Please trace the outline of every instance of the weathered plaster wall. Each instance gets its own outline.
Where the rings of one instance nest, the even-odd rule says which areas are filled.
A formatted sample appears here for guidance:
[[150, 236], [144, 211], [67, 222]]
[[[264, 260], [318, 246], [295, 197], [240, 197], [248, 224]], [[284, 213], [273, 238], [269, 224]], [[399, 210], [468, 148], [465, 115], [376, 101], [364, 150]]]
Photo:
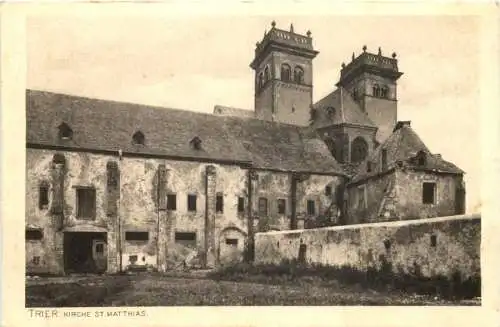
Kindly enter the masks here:
[[[158, 251], [164, 250], [166, 261], [163, 266], [167, 269], [174, 268], [181, 266], [187, 257], [192, 264], [203, 264], [205, 249], [206, 204], [207, 200], [206, 189], [206, 175], [208, 166], [214, 166], [214, 189], [210, 188], [208, 195], [211, 203], [215, 206], [215, 198], [218, 193], [223, 195], [224, 208], [222, 213], [213, 213], [214, 224], [211, 230], [210, 252], [214, 257], [217, 252], [217, 240], [220, 232], [226, 228], [231, 227], [246, 231], [246, 221], [245, 216], [237, 212], [238, 196], [245, 195], [246, 179], [245, 171], [236, 166], [226, 166], [197, 163], [155, 159], [131, 158], [124, 158], [121, 163], [122, 179], [122, 200], [120, 208], [123, 228], [122, 236], [125, 240], [125, 231], [148, 231], [150, 236], [148, 241], [123, 241], [123, 261], [126, 266], [129, 261], [129, 257], [137, 255], [140, 261], [135, 264], [156, 265]], [[158, 165], [166, 165], [166, 178], [165, 195], [176, 195], [176, 210], [159, 210], [157, 203], [158, 181]], [[176, 232], [187, 233], [195, 233], [195, 242], [190, 242], [175, 241]], [[188, 211], [188, 198], [189, 194], [196, 195], [196, 211]], [[165, 225], [164, 235], [158, 235], [158, 224], [163, 222], [163, 218]], [[157, 243], [157, 237], [165, 239], [164, 245], [166, 249], [159, 249]], [[217, 258], [213, 257], [212, 262]]]
[[395, 196], [395, 174], [389, 174], [366, 180], [363, 184], [347, 186], [347, 213], [348, 217], [347, 224], [354, 224], [369, 223], [394, 219], [396, 214], [394, 203], [389, 203], [391, 196]]
[[[277, 264], [284, 259], [297, 259], [301, 244], [306, 247], [305, 259], [308, 263], [320, 263], [334, 266], [349, 265], [363, 271], [370, 267], [380, 267], [382, 258], [392, 263], [392, 269], [397, 273], [409, 273], [418, 268], [423, 276], [431, 277], [441, 275], [451, 276], [455, 271], [459, 271], [463, 278], [480, 275], [480, 260], [481, 224], [479, 215], [470, 215], [380, 223], [322, 228], [305, 230], [260, 233], [256, 233], [256, 262], [261, 263], [273, 263]], [[436, 237], [436, 245], [432, 245], [432, 237]]]
[[[27, 226], [42, 228], [43, 236], [42, 240], [30, 241], [25, 241], [25, 247], [26, 253], [25, 257], [26, 263], [26, 268], [28, 272], [45, 272], [58, 269], [59, 264], [56, 260], [55, 253], [56, 248], [54, 242], [55, 233], [53, 231], [50, 212], [50, 208], [52, 203], [51, 189], [49, 188], [49, 203], [46, 208], [40, 209], [38, 203], [38, 199], [39, 187], [42, 182], [48, 183], [50, 187], [51, 177], [52, 153], [48, 151], [40, 151], [28, 150], [26, 154], [26, 185], [25, 212], [26, 216], [25, 221]], [[38, 263], [34, 262], [38, 259]]]
[[[28, 149], [26, 164], [26, 222], [28, 226], [32, 225], [43, 229], [43, 240], [26, 242], [26, 263], [32, 262], [32, 258], [36, 252], [41, 255], [40, 264], [35, 268], [32, 263], [28, 264], [28, 270], [39, 272], [63, 272], [63, 246], [64, 232], [87, 231], [107, 231], [110, 223], [105, 211], [106, 199], [106, 166], [108, 161], [116, 159], [110, 156], [99, 155], [86, 153], [69, 152], [61, 153], [53, 151]], [[94, 187], [96, 191], [96, 213], [95, 220], [85, 220], [77, 219], [77, 203], [76, 193], [77, 187]], [[46, 209], [40, 209], [38, 205], [39, 195], [39, 186], [43, 181], [49, 184], [49, 204]], [[61, 177], [64, 180], [60, 195], [64, 200], [62, 204], [61, 218], [55, 208], [59, 192], [56, 187]], [[64, 156], [65, 164], [59, 176], [52, 159], [56, 153]], [[109, 230], [107, 243], [114, 242], [114, 235], [113, 230]]]
[[[253, 207], [254, 217], [258, 217], [258, 222], [255, 223], [257, 231], [278, 230], [286, 230], [290, 229], [290, 223], [292, 212], [292, 199], [291, 188], [292, 178], [290, 173], [285, 173], [266, 171], [257, 171], [258, 179], [255, 183], [255, 189]], [[303, 228], [306, 220], [314, 220], [316, 216], [326, 211], [333, 204], [332, 210], [335, 211], [338, 206], [335, 202], [335, 190], [342, 181], [340, 177], [323, 175], [310, 175], [306, 178], [298, 182], [296, 192], [296, 212], [299, 228]], [[259, 215], [258, 206], [258, 199], [261, 197], [266, 198], [268, 202], [268, 216]], [[312, 199], [315, 203], [316, 215], [310, 216], [307, 215], [307, 201]], [[280, 214], [278, 210], [278, 199], [286, 199], [286, 205], [285, 214]], [[324, 190], [328, 184], [332, 189], [332, 194], [327, 196]]]
[[[401, 219], [413, 219], [417, 217], [435, 217], [451, 215], [455, 215], [455, 190], [460, 184], [460, 177], [453, 175], [438, 174], [420, 171], [405, 170], [407, 171], [396, 171], [396, 184], [398, 195], [397, 210]], [[422, 200], [422, 190], [424, 182], [436, 182], [435, 204], [424, 204]]]
[[[247, 231], [246, 214], [237, 211], [238, 197], [246, 197], [246, 171], [236, 166], [209, 165], [201, 163], [125, 157], [121, 160], [116, 157], [78, 152], [65, 152], [64, 186], [62, 192], [64, 199], [64, 221], [60, 229], [51, 211], [54, 194], [54, 171], [52, 162], [55, 151], [27, 149], [26, 222], [28, 226], [43, 228], [43, 239], [26, 242], [26, 262], [28, 272], [63, 272], [63, 232], [82, 232], [93, 231], [106, 232], [108, 241], [108, 271], [118, 271], [120, 255], [123, 269], [131, 265], [153, 266], [165, 269], [179, 267], [187, 257], [192, 264], [202, 264], [205, 252], [209, 252], [211, 264], [216, 264], [221, 231], [230, 228], [245, 236]], [[76, 219], [76, 186], [94, 187], [96, 191], [96, 219], [91, 221]], [[107, 166], [110, 161], [117, 162], [119, 188], [110, 195], [107, 191], [109, 170]], [[45, 209], [38, 209], [39, 184], [43, 182], [49, 183], [49, 206]], [[166, 202], [160, 206], [157, 199], [161, 188], [164, 198], [168, 194], [176, 194], [176, 210], [167, 210]], [[195, 245], [175, 241], [175, 232], [194, 232], [196, 236]], [[148, 241], [126, 240], [126, 232], [148, 232]], [[187, 194], [195, 194], [197, 198], [196, 212], [187, 211]], [[224, 198], [224, 209], [222, 213], [215, 213], [215, 198], [219, 192]], [[166, 170], [164, 186], [158, 187], [158, 171], [162, 164]], [[210, 180], [211, 187], [206, 189], [207, 166], [214, 166], [214, 173]], [[205, 215], [207, 207], [207, 189], [209, 193], [209, 216]], [[238, 247], [244, 246], [244, 240], [240, 240]], [[211, 226], [206, 230], [207, 218]], [[210, 239], [205, 242], [206, 234]], [[117, 196], [118, 203], [113, 202]], [[137, 261], [131, 261], [136, 256]]]
[[[430, 172], [396, 169], [395, 171], [354, 184], [347, 186], [348, 208], [348, 223], [352, 224], [398, 220], [407, 220], [456, 215], [456, 187], [461, 185], [460, 176], [434, 173]], [[435, 202], [431, 204], [423, 204], [423, 182], [436, 182]], [[365, 202], [359, 199], [364, 189]]]
[[[64, 232], [105, 232], [107, 236], [107, 258], [108, 272], [118, 271], [121, 263], [123, 269], [133, 266], [157, 267], [161, 270], [178, 268], [184, 265], [213, 265], [229, 262], [242, 255], [246, 245], [248, 230], [248, 170], [235, 166], [155, 159], [110, 156], [78, 152], [64, 152], [65, 167], [55, 169], [53, 163], [54, 151], [28, 149], [27, 165], [26, 224], [42, 228], [45, 234], [41, 240], [26, 242], [26, 262], [28, 271], [64, 272], [63, 251]], [[252, 221], [255, 230], [290, 229], [291, 201], [291, 174], [259, 170], [253, 193], [253, 217], [258, 217], [258, 197], [268, 198], [268, 214]], [[296, 184], [298, 228], [304, 227], [304, 220], [316, 218], [306, 214], [307, 200], [314, 200], [317, 216], [327, 209], [335, 200], [335, 189], [342, 182], [339, 177], [311, 175]], [[93, 187], [96, 191], [96, 220], [77, 219], [76, 187]], [[50, 202], [47, 209], [38, 209], [39, 184], [46, 181], [50, 186], [49, 195]], [[126, 240], [126, 232], [148, 232], [148, 240]], [[60, 194], [62, 215], [52, 213], [54, 194]], [[196, 234], [194, 241], [176, 241], [176, 232]], [[188, 194], [196, 195], [196, 212], [188, 210]], [[286, 200], [285, 214], [278, 214], [277, 200], [281, 198]], [[216, 195], [223, 196], [223, 212], [216, 212]], [[175, 210], [171, 210], [167, 200], [168, 195], [176, 195]], [[238, 200], [241, 196], [244, 200], [245, 210], [238, 213]], [[64, 184], [59, 193], [54, 187], [60, 179]], [[324, 189], [329, 184], [333, 193], [327, 197]]]

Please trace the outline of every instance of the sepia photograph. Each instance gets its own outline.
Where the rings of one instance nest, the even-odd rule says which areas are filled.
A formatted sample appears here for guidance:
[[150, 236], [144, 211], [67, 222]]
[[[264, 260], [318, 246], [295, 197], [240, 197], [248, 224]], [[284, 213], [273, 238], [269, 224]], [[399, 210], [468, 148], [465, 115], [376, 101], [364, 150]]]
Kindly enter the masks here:
[[139, 307], [218, 306], [482, 306], [480, 69], [481, 53], [480, 20], [475, 15], [299, 15], [100, 15], [88, 16], [73, 14], [26, 16], [25, 159], [25, 308], [138, 307], [136, 316], [145, 314]]

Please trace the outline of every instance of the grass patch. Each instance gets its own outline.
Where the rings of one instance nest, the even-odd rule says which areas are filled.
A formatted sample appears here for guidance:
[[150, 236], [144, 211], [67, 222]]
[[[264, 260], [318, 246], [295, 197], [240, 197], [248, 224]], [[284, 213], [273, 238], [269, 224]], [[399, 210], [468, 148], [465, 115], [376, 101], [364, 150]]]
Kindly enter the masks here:
[[37, 285], [32, 285], [26, 288], [25, 298], [26, 302], [26, 307], [74, 307], [93, 306], [97, 307], [105, 305], [105, 299], [128, 288], [131, 282], [130, 278], [118, 276], [114, 278], [105, 278], [97, 279], [92, 282], [79, 283], [75, 282], [68, 283]]
[[266, 284], [314, 284], [323, 286], [343, 284], [352, 285], [357, 285], [365, 289], [371, 289], [381, 291], [400, 291], [411, 294], [428, 295], [438, 296], [444, 299], [456, 300], [469, 299], [481, 296], [481, 287], [480, 278], [474, 278], [462, 279], [458, 271], [450, 277], [444, 276], [438, 276], [430, 278], [422, 276], [419, 269], [411, 273], [394, 273], [390, 263], [384, 261], [379, 269], [370, 268], [365, 272], [348, 265], [340, 266], [329, 266], [318, 264], [306, 264], [293, 260], [285, 260], [278, 264], [254, 264], [244, 263], [219, 269], [208, 274], [209, 278], [216, 280], [242, 281]]

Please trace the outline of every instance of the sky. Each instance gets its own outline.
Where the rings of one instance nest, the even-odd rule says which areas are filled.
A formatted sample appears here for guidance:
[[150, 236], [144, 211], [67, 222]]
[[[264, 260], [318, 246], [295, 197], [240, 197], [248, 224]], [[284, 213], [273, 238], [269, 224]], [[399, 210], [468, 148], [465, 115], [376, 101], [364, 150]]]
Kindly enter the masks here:
[[398, 81], [398, 120], [411, 120], [411, 125], [433, 153], [438, 153], [464, 170], [467, 189], [467, 212], [475, 212], [480, 201], [481, 168], [479, 88], [480, 80], [480, 37], [479, 20], [473, 16], [290, 16], [221, 16], [134, 16], [81, 17], [64, 15], [49, 17], [30, 17], [26, 24], [27, 52], [27, 88], [52, 91], [97, 98], [177, 108], [201, 112], [212, 112], [214, 105], [222, 105], [253, 109], [253, 73], [249, 65], [253, 58], [255, 45], [271, 27], [271, 21], [275, 20], [278, 28], [288, 29], [293, 22], [295, 32], [305, 34], [308, 29], [312, 32], [313, 46], [320, 52], [313, 62], [314, 86], [313, 97], [315, 102], [333, 90], [338, 79], [342, 62], [349, 63], [353, 52], [358, 55], [365, 44], [370, 52], [377, 53], [380, 46], [384, 55], [397, 54], [399, 68], [404, 74]]

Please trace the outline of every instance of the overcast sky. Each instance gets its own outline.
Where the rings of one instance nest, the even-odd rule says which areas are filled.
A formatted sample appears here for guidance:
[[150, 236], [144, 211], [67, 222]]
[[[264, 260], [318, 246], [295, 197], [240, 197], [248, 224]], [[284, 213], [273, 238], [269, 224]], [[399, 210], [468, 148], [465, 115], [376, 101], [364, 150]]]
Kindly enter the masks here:
[[271, 21], [275, 18], [278, 28], [287, 29], [293, 21], [295, 33], [312, 32], [313, 44], [320, 53], [314, 61], [314, 101], [318, 100], [333, 89], [338, 80], [341, 63], [350, 61], [353, 52], [358, 55], [365, 44], [371, 52], [377, 52], [379, 45], [386, 56], [396, 51], [400, 69], [404, 74], [399, 81], [398, 120], [411, 120], [412, 126], [434, 154], [441, 153], [444, 159], [455, 163], [466, 172], [468, 211], [473, 211], [480, 199], [479, 78], [479, 22], [471, 16], [420, 16], [376, 17], [359, 16], [233, 17], [133, 17], [79, 18], [78, 17], [28, 18], [26, 28], [28, 63], [27, 87], [105, 99], [171, 107], [210, 113], [216, 104], [253, 109], [253, 74], [249, 66], [253, 56], [256, 41], [260, 41], [265, 29], [269, 30]]

